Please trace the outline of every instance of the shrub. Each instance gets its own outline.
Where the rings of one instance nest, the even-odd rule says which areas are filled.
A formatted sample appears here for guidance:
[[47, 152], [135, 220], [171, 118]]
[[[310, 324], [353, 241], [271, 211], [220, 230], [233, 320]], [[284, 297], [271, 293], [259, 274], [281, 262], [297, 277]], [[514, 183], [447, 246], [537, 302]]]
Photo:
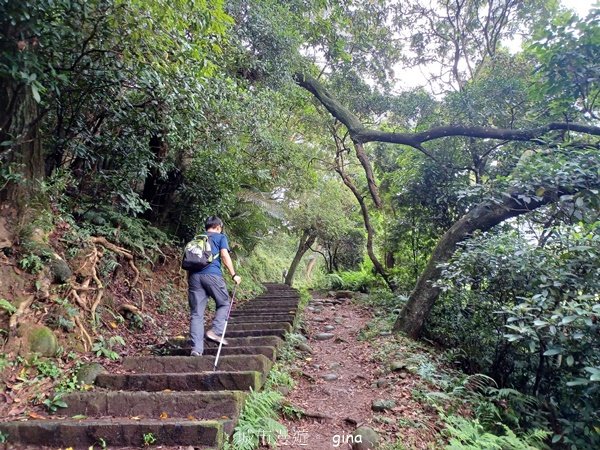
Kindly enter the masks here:
[[443, 293], [427, 324], [427, 336], [460, 350], [458, 360], [468, 372], [482, 372], [496, 379], [501, 387], [512, 387], [524, 393], [545, 398], [544, 407], [555, 419], [551, 427], [557, 431], [553, 438], [553, 444], [581, 448], [591, 448], [600, 446], [600, 436], [595, 429], [600, 419], [600, 337], [596, 320], [600, 305], [600, 275], [598, 271], [600, 256], [600, 223], [557, 229], [543, 246], [536, 246], [530, 239], [514, 230], [497, 234], [486, 234], [470, 240], [444, 268], [440, 283]]

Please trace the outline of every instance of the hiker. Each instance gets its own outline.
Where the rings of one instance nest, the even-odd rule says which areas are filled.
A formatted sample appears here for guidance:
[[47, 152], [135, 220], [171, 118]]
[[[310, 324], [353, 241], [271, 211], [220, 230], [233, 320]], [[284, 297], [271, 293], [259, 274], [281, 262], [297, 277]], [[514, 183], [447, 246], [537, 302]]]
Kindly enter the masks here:
[[206, 338], [220, 343], [222, 338], [222, 345], [228, 345], [227, 340], [221, 337], [227, 316], [229, 304], [229, 295], [221, 268], [221, 260], [234, 281], [238, 286], [242, 279], [235, 272], [229, 252], [228, 238], [223, 234], [223, 223], [221, 219], [215, 216], [210, 216], [205, 223], [205, 229], [211, 245], [212, 254], [216, 256], [211, 263], [200, 271], [190, 271], [188, 278], [188, 297], [191, 315], [190, 333], [193, 344], [191, 356], [201, 356], [204, 348], [204, 314], [209, 296], [214, 299], [216, 304], [216, 311], [212, 327], [206, 334]]

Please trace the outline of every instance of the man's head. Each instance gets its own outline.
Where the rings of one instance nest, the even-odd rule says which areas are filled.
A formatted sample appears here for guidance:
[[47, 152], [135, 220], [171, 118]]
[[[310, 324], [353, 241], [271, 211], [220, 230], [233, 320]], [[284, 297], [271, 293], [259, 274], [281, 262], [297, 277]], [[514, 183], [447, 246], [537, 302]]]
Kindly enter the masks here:
[[223, 228], [223, 222], [219, 217], [215, 216], [211, 216], [206, 220], [205, 225], [205, 230], [208, 231], [216, 231], [221, 232]]

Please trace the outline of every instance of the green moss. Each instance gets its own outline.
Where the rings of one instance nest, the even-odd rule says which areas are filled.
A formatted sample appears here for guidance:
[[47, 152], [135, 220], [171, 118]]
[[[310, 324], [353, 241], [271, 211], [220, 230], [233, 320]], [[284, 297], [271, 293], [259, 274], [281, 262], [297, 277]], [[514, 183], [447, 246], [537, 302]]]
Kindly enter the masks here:
[[89, 364], [85, 364], [80, 367], [76, 374], [77, 380], [81, 383], [87, 385], [92, 385], [95, 381], [96, 377], [101, 373], [107, 372], [106, 370], [101, 364], [95, 363], [91, 363]]
[[32, 352], [41, 354], [43, 356], [55, 356], [58, 347], [58, 343], [56, 337], [50, 328], [43, 326], [35, 326], [28, 330], [27, 336], [27, 340], [29, 344], [29, 350]]

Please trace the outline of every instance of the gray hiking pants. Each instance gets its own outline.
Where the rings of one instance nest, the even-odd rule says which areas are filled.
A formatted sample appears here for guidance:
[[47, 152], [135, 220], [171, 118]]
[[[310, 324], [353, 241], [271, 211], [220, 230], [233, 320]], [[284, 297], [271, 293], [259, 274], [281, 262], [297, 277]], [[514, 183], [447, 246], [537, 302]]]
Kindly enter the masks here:
[[217, 335], [222, 335], [226, 319], [229, 306], [229, 297], [224, 278], [220, 275], [208, 274], [202, 274], [198, 272], [190, 272], [188, 279], [188, 299], [191, 313], [190, 332], [191, 339], [193, 342], [193, 350], [202, 354], [204, 346], [204, 313], [208, 301], [208, 297], [212, 297], [215, 301], [216, 305], [216, 311], [212, 328]]

